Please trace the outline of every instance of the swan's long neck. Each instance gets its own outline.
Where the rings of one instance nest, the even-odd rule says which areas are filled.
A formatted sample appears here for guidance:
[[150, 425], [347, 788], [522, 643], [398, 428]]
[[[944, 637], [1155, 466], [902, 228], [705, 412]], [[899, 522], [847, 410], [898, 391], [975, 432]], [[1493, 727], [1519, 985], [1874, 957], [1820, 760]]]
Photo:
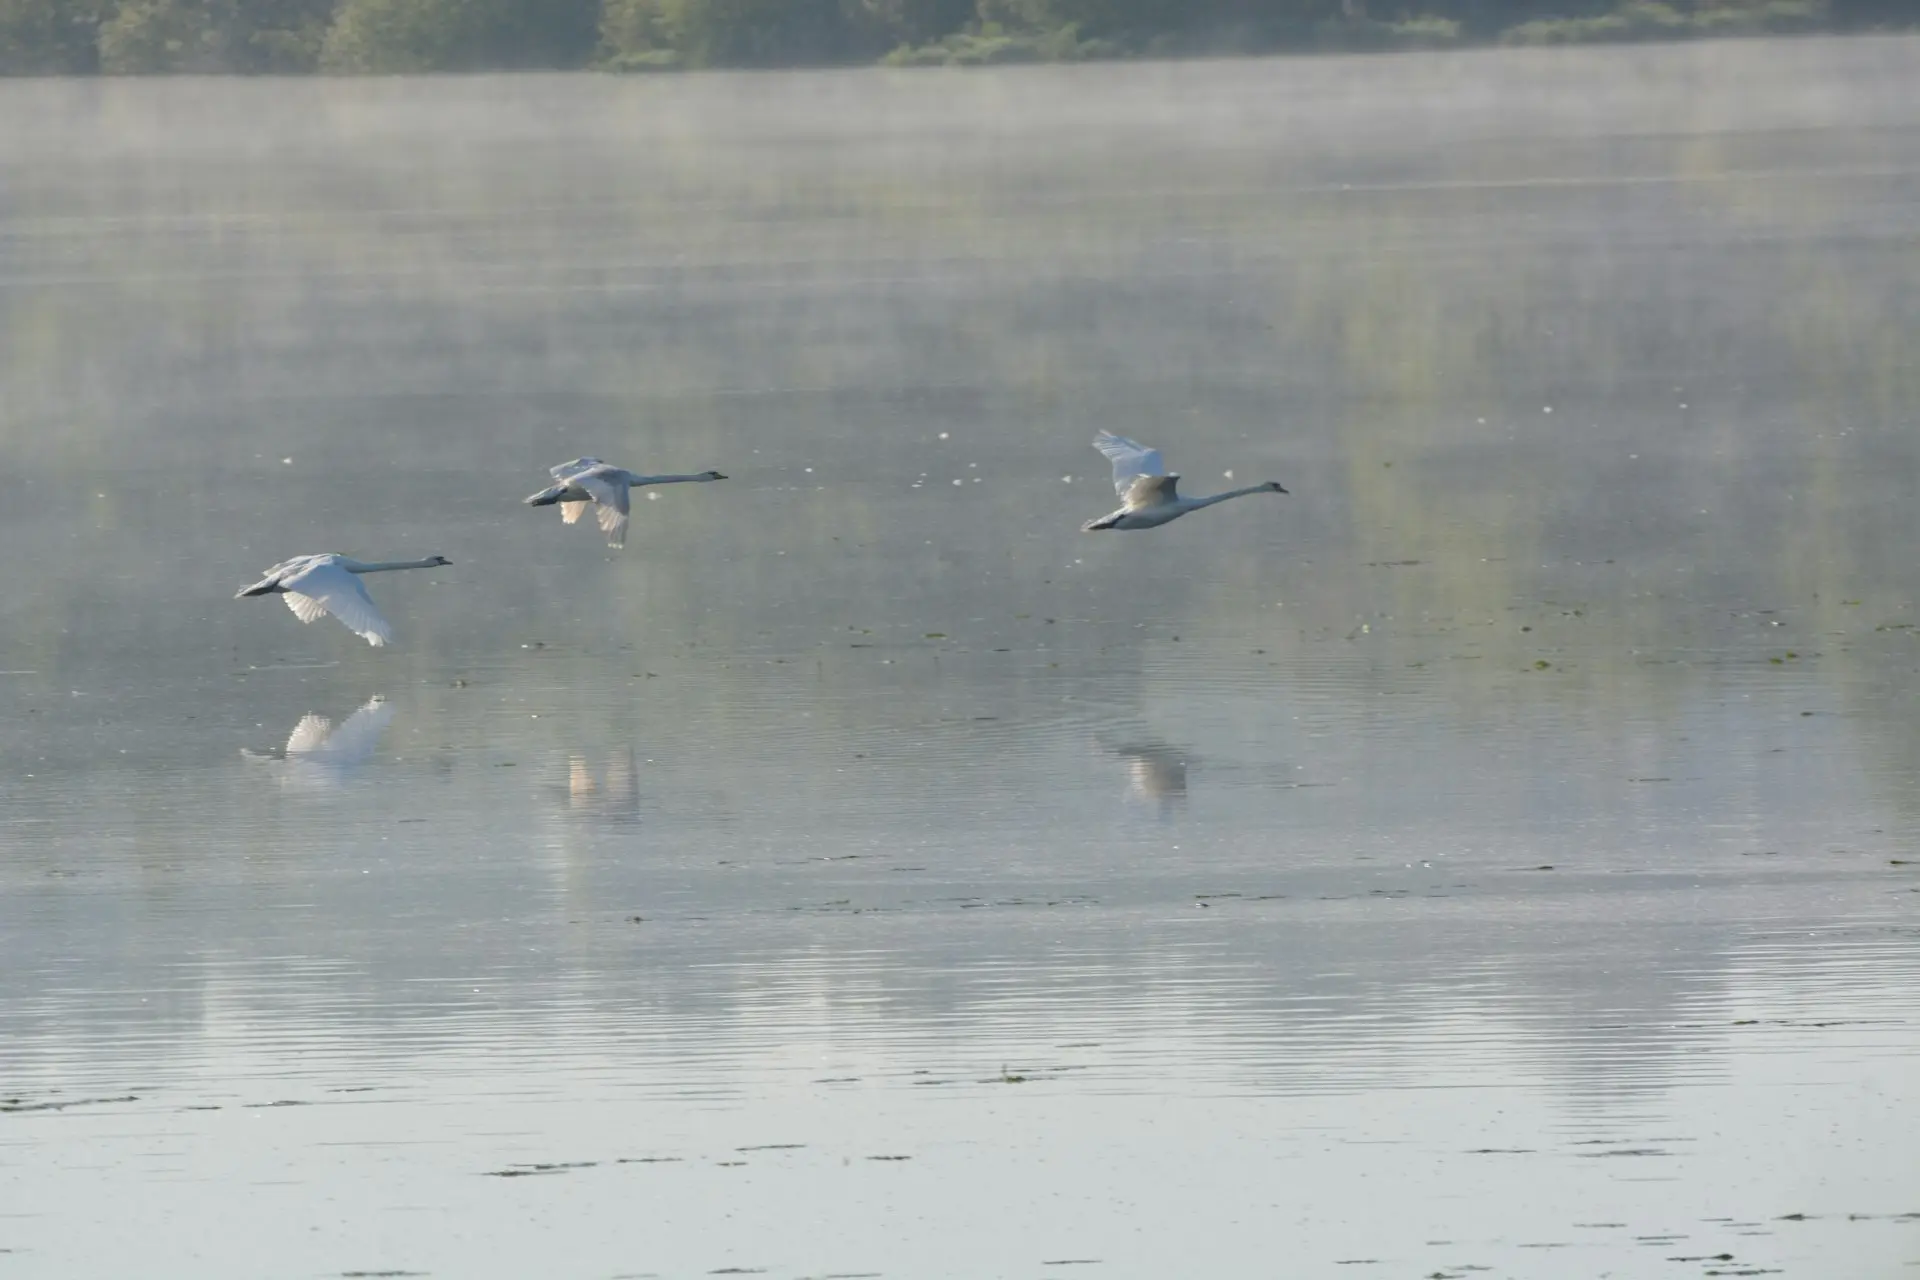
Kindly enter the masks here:
[[1266, 483], [1228, 491], [1203, 497], [1188, 499], [1191, 509], [1197, 509], [1242, 496], [1263, 492], [1273, 492]]
[[362, 574], [398, 570], [438, 567], [440, 563], [439, 559], [428, 558], [415, 560], [396, 562], [349, 562], [344, 567], [357, 574]]
[[710, 474], [639, 475], [629, 472], [629, 486], [634, 487], [683, 482], [706, 482], [718, 478]]

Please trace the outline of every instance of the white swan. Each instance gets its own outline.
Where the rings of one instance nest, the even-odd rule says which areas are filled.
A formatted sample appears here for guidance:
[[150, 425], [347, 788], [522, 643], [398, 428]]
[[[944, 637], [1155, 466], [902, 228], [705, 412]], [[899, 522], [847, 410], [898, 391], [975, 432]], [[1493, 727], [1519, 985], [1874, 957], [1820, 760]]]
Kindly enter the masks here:
[[696, 474], [642, 475], [609, 465], [595, 458], [585, 457], [550, 468], [550, 473], [559, 483], [524, 499], [525, 504], [532, 506], [560, 504], [564, 523], [574, 524], [589, 505], [596, 505], [599, 525], [608, 538], [609, 547], [623, 548], [630, 514], [630, 490], [637, 487], [684, 482], [708, 482], [728, 478], [715, 470]]
[[236, 598], [283, 593], [289, 608], [304, 624], [330, 613], [374, 647], [385, 646], [392, 639], [391, 627], [375, 607], [357, 575], [396, 570], [445, 566], [452, 562], [438, 555], [418, 560], [397, 562], [360, 562], [332, 552], [296, 557], [267, 570], [262, 581], [237, 591]]
[[1193, 511], [1237, 497], [1260, 492], [1287, 493], [1278, 482], [1269, 482], [1199, 498], [1181, 498], [1177, 493], [1178, 474], [1166, 472], [1160, 452], [1103, 430], [1095, 437], [1094, 446], [1112, 461], [1114, 484], [1124, 503], [1119, 510], [1083, 524], [1083, 531], [1141, 529], [1159, 526]]

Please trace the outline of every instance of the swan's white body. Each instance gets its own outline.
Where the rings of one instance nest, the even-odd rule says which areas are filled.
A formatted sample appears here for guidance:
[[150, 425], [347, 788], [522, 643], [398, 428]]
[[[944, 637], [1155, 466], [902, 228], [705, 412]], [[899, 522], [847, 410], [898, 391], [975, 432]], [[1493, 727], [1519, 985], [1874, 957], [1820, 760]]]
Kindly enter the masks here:
[[305, 624], [330, 613], [375, 648], [388, 644], [392, 637], [391, 626], [374, 605], [358, 575], [395, 570], [444, 566], [451, 563], [439, 555], [405, 562], [361, 562], [332, 552], [296, 557], [267, 570], [263, 580], [235, 593], [237, 598], [281, 593], [292, 612]]
[[1162, 525], [1193, 511], [1237, 497], [1263, 492], [1287, 493], [1276, 481], [1197, 498], [1183, 498], [1177, 494], [1178, 473], [1167, 473], [1160, 452], [1103, 430], [1095, 437], [1094, 446], [1112, 461], [1114, 485], [1123, 502], [1121, 509], [1082, 525], [1083, 531], [1142, 529]]
[[643, 475], [608, 465], [599, 459], [586, 457], [551, 468], [550, 473], [559, 483], [524, 499], [526, 506], [560, 505], [564, 523], [576, 523], [589, 505], [597, 508], [597, 521], [611, 548], [623, 548], [630, 515], [630, 491], [637, 487], [686, 482], [706, 482], [728, 478], [716, 470], [693, 474]]
[[282, 752], [261, 753], [242, 748], [242, 753], [252, 759], [270, 761], [282, 766], [281, 783], [290, 788], [326, 788], [340, 785], [373, 754], [393, 714], [393, 706], [377, 694], [336, 728], [328, 717], [315, 714], [305, 715], [294, 728]]

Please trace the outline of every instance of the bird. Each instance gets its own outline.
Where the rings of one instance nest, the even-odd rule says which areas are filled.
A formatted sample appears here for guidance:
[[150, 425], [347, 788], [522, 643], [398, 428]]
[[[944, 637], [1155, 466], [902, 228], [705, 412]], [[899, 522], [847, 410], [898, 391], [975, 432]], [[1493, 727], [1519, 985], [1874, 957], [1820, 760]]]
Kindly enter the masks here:
[[709, 482], [729, 478], [716, 470], [693, 474], [643, 475], [608, 465], [597, 458], [583, 457], [549, 469], [557, 484], [523, 499], [528, 506], [560, 505], [564, 523], [574, 524], [589, 505], [596, 505], [599, 526], [613, 548], [624, 548], [630, 509], [630, 490], [637, 487], [684, 482]]
[[1093, 446], [1112, 461], [1115, 488], [1124, 503], [1119, 510], [1083, 524], [1082, 531], [1145, 529], [1160, 526], [1188, 513], [1233, 498], [1261, 492], [1287, 493], [1278, 482], [1269, 482], [1198, 498], [1182, 498], [1177, 493], [1178, 474], [1166, 472], [1160, 451], [1103, 430], [1094, 439]]
[[452, 563], [438, 554], [418, 560], [394, 562], [361, 562], [334, 552], [295, 557], [265, 571], [266, 576], [259, 582], [239, 590], [234, 598], [282, 594], [294, 615], [307, 624], [329, 612], [374, 647], [386, 646], [392, 638], [391, 627], [374, 605], [358, 575], [397, 570], [446, 566]]
[[301, 717], [281, 751], [260, 752], [241, 747], [242, 755], [252, 760], [272, 762], [282, 767], [281, 778], [283, 786], [321, 788], [339, 786], [373, 754], [394, 712], [393, 705], [377, 693], [336, 728], [329, 717], [311, 713]]

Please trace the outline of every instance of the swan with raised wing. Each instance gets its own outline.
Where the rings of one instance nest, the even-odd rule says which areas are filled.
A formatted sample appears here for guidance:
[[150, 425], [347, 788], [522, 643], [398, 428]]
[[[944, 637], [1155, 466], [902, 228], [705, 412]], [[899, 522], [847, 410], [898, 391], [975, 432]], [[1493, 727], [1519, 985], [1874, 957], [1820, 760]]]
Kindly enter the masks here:
[[630, 515], [630, 490], [641, 487], [684, 482], [709, 482], [728, 478], [715, 470], [691, 474], [643, 475], [612, 466], [595, 458], [583, 457], [549, 469], [557, 484], [523, 499], [527, 506], [560, 505], [564, 523], [575, 523], [590, 505], [596, 507], [599, 526], [613, 548], [623, 548]]
[[296, 557], [270, 568], [261, 581], [238, 591], [235, 598], [281, 594], [292, 612], [305, 624], [330, 613], [374, 647], [386, 646], [392, 638], [391, 626], [374, 605], [358, 575], [388, 571], [446, 566], [452, 562], [438, 555], [417, 560], [394, 562], [363, 562], [335, 553], [323, 553]]
[[1114, 484], [1123, 504], [1119, 510], [1083, 524], [1083, 531], [1143, 529], [1157, 527], [1191, 512], [1234, 498], [1260, 492], [1287, 493], [1278, 482], [1269, 482], [1198, 498], [1182, 498], [1177, 492], [1178, 473], [1167, 473], [1159, 451], [1103, 430], [1095, 437], [1094, 446], [1112, 462]]

